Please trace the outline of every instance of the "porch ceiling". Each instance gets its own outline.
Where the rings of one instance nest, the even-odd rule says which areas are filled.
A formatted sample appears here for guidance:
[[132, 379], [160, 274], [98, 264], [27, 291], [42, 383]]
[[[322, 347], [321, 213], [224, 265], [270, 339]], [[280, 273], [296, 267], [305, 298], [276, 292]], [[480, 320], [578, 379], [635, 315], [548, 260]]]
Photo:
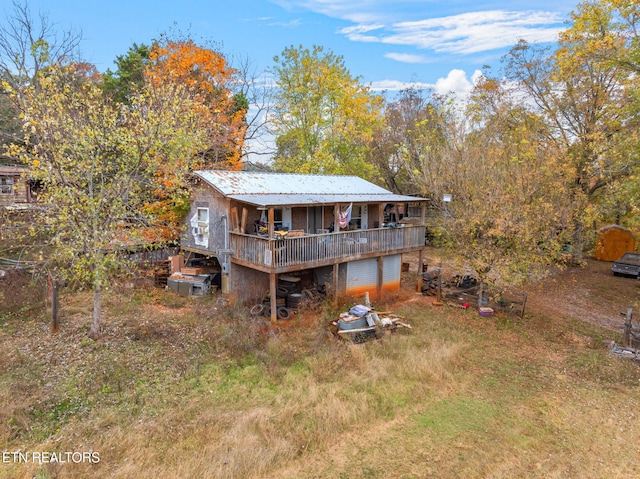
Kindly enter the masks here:
[[414, 202], [427, 201], [423, 198], [418, 198], [409, 196], [390, 194], [245, 194], [233, 195], [227, 197], [240, 202], [255, 205], [259, 207], [298, 206], [309, 206], [332, 205], [338, 203], [387, 203]]

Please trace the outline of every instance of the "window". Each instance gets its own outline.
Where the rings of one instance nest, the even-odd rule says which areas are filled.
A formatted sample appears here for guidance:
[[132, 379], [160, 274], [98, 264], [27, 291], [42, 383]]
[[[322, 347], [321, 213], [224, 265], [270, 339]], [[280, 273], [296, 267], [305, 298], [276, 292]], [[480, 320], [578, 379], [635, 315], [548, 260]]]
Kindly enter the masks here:
[[202, 208], [198, 207], [197, 210], [197, 218], [198, 228], [200, 232], [199, 234], [204, 234], [208, 233], [209, 219], [209, 208]]
[[14, 183], [14, 179], [10, 177], [1, 177], [0, 180], [0, 194], [13, 194]]
[[349, 223], [349, 229], [368, 229], [368, 211], [367, 205], [355, 205], [355, 203], [352, 207], [351, 219]]

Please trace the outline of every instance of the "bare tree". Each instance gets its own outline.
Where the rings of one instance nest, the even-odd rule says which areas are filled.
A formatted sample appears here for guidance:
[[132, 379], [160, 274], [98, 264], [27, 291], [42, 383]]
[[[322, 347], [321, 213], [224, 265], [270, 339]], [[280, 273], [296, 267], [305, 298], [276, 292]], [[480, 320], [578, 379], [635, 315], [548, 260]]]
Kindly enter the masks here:
[[246, 113], [245, 121], [247, 126], [245, 136], [243, 155], [243, 160], [247, 163], [252, 163], [261, 158], [267, 159], [275, 155], [275, 141], [269, 129], [269, 117], [273, 102], [274, 86], [264, 72], [259, 72], [248, 57], [241, 57], [234, 62], [234, 67], [238, 73], [238, 80], [236, 98], [246, 103]]
[[[13, 10], [5, 13], [4, 18], [0, 25], [0, 147], [12, 143], [21, 143], [20, 126], [17, 119], [18, 111], [22, 108], [23, 90], [35, 81], [40, 71], [50, 65], [58, 63], [62, 64], [77, 60], [80, 56], [79, 49], [82, 38], [82, 31], [59, 31], [56, 24], [51, 21], [46, 13], [39, 13], [35, 19], [27, 2], [21, 3], [13, 1]], [[9, 89], [13, 90], [16, 94], [9, 97]], [[5, 81], [9, 88], [2, 86]]]

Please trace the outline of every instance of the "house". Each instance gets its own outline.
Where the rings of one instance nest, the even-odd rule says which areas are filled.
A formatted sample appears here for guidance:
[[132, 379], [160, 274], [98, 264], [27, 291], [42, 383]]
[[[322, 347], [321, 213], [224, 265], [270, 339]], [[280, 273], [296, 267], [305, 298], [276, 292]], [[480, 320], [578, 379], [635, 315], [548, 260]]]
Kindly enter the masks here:
[[24, 177], [27, 171], [27, 167], [17, 166], [0, 166], [0, 205], [7, 207], [30, 203], [32, 199], [31, 187], [29, 181]]
[[400, 287], [401, 253], [417, 251], [421, 257], [425, 239], [425, 225], [396, 225], [385, 227], [385, 211], [386, 205], [408, 204], [424, 213], [426, 199], [395, 194], [355, 176], [341, 176], [235, 171], [197, 171], [190, 212], [187, 217], [188, 226], [180, 245], [192, 262], [194, 258], [214, 258], [220, 267], [222, 292], [246, 301], [259, 300], [269, 292], [272, 318], [275, 319], [277, 288], [281, 277], [326, 288], [335, 295], [358, 295], [367, 292], [372, 299]]

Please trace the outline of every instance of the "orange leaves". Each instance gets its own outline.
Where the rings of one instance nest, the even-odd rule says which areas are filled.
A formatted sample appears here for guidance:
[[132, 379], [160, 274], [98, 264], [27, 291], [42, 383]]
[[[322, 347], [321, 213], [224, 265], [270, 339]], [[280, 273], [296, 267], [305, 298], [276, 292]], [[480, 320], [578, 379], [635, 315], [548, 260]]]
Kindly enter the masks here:
[[236, 71], [228, 66], [224, 57], [218, 52], [198, 46], [191, 40], [166, 40], [153, 46], [150, 53], [150, 61], [145, 72], [146, 81], [153, 87], [174, 84], [186, 87], [193, 99], [192, 110], [199, 127], [207, 132], [209, 147], [200, 153], [199, 167], [225, 169], [239, 169], [246, 126], [244, 119], [245, 111], [238, 108], [233, 95], [232, 89], [236, 80]]
[[186, 85], [195, 91], [206, 96], [212, 95], [216, 90], [225, 90], [233, 79], [233, 70], [226, 65], [226, 61], [219, 53], [198, 46], [191, 40], [184, 41], [167, 41], [162, 44], [157, 44], [151, 49], [150, 57], [151, 65], [146, 72], [147, 79], [154, 84], [168, 82]]

